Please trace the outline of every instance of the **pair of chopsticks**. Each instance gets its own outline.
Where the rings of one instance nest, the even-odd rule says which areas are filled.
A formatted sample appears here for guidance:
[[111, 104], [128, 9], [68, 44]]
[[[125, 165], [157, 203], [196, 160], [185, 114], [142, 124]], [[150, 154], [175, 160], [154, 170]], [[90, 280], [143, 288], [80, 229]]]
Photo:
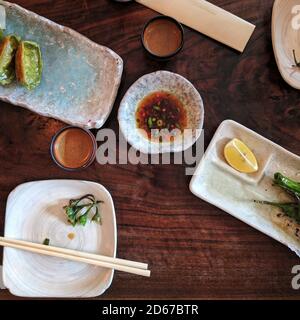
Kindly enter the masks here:
[[0, 246], [8, 247], [32, 252], [34, 253], [46, 255], [65, 259], [77, 262], [81, 262], [106, 268], [114, 269], [120, 271], [143, 276], [150, 277], [150, 270], [148, 270], [148, 264], [127, 260], [100, 255], [89, 253], [68, 249], [45, 245], [21, 240], [11, 239], [4, 237], [0, 237]]

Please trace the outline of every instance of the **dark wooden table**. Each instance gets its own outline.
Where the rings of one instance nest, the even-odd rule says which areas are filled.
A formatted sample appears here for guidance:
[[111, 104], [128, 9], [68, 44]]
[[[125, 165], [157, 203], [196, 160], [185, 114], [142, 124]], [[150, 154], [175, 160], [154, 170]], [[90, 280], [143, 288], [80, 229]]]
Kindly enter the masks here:
[[[148, 279], [117, 272], [110, 288], [100, 299], [155, 298], [226, 298], [278, 298], [282, 299], [299, 298], [300, 292], [291, 289], [292, 266], [300, 263], [299, 259], [286, 247], [209, 204], [193, 196], [189, 190], [190, 177], [185, 175], [185, 165], [100, 165], [95, 163], [86, 171], [78, 173], [69, 173], [62, 170], [53, 163], [49, 154], [49, 144], [54, 133], [66, 124], [43, 117], [1, 101], [0, 124], [0, 234], [3, 234], [6, 199], [10, 191], [18, 185], [27, 181], [56, 178], [88, 179], [102, 183], [111, 192], [115, 203], [118, 227], [118, 253], [120, 257], [141, 261], [149, 262], [152, 270], [152, 277]], [[240, 54], [192, 30], [185, 28], [185, 45], [183, 51], [174, 59], [166, 63], [155, 62], [146, 56], [140, 42], [140, 34], [144, 23], [156, 13], [136, 3], [122, 4], [107, 0], [18, 0], [17, 3], [50, 19], [74, 29], [98, 43], [111, 47], [124, 59], [124, 72], [122, 82], [115, 105], [105, 127], [118, 130], [117, 113], [120, 100], [131, 84], [144, 74], [161, 69], [177, 72], [190, 80], [202, 95], [205, 105], [205, 145], [207, 146], [220, 122], [230, 118], [245, 125], [295, 153], [300, 155], [300, 94], [283, 81], [277, 69], [272, 49], [271, 36], [271, 13], [273, 0], [213, 0], [212, 2], [254, 23], [257, 27], [244, 53]], [[8, 291], [1, 290], [0, 299], [15, 299]]]

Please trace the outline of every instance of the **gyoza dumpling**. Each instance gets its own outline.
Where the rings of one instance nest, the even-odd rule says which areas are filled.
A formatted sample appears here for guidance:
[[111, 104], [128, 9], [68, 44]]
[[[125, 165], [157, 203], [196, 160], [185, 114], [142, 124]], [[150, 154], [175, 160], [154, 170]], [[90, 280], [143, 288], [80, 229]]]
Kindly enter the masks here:
[[13, 35], [9, 35], [5, 37], [4, 37], [0, 45], [0, 84], [3, 85], [7, 85], [11, 83], [14, 79], [15, 77], [15, 56], [19, 43], [19, 38]]
[[22, 41], [19, 46], [17, 50], [16, 57], [16, 74], [18, 82], [30, 90], [34, 89], [36, 87], [40, 84], [42, 73], [42, 58], [40, 48], [38, 44], [34, 42], [28, 41]]

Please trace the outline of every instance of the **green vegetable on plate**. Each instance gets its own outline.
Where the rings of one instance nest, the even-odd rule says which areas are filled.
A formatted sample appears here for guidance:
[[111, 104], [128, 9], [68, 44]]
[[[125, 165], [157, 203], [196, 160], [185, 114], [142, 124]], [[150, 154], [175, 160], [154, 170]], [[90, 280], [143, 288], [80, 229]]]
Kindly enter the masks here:
[[100, 224], [102, 223], [99, 206], [100, 203], [104, 201], [96, 200], [94, 195], [90, 194], [87, 194], [77, 199], [72, 199], [69, 201], [69, 205], [63, 207], [66, 213], [68, 220], [73, 226], [80, 225], [85, 226], [90, 216], [91, 216], [90, 220]]
[[19, 43], [20, 39], [16, 36], [12, 35], [7, 35], [9, 36], [4, 37], [0, 45], [0, 84], [3, 85], [8, 85], [12, 83], [15, 78], [15, 56]]
[[39, 85], [41, 81], [43, 65], [42, 60], [41, 51], [39, 46], [37, 43], [30, 41], [22, 41], [19, 46], [17, 50], [16, 57], [16, 74], [18, 82], [29, 90], [31, 90], [35, 88]]
[[255, 200], [255, 203], [263, 204], [273, 206], [281, 209], [284, 214], [295, 220], [296, 220], [297, 223], [300, 223], [300, 204], [290, 203], [278, 203], [266, 201], [259, 201]]
[[282, 203], [266, 201], [260, 201], [254, 200], [255, 203], [268, 205], [276, 207], [281, 209], [282, 212], [289, 217], [293, 219], [298, 223], [300, 224], [300, 183], [293, 180], [285, 176], [278, 172], [274, 174], [274, 184], [282, 188], [288, 194], [294, 199], [294, 202]]
[[275, 173], [274, 178], [274, 180], [275, 184], [276, 184], [284, 189], [292, 195], [296, 197], [296, 198], [300, 197], [300, 183], [294, 181], [284, 176], [280, 173]]

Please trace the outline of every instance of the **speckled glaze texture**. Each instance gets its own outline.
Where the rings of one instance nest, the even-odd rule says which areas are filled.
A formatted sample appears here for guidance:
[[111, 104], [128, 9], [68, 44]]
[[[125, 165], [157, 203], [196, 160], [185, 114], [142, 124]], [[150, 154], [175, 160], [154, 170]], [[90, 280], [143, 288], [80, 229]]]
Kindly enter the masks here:
[[6, 87], [0, 87], [0, 99], [26, 108], [44, 116], [56, 118], [70, 124], [88, 128], [99, 128], [103, 125], [110, 113], [119, 87], [123, 68], [123, 61], [118, 55], [108, 48], [101, 46], [72, 30], [57, 24], [32, 12], [26, 10], [17, 5], [0, 1], [6, 9], [7, 20], [6, 25], [6, 33], [14, 33], [22, 37], [22, 39], [36, 41], [41, 47], [44, 68], [40, 86], [31, 92], [15, 83]]
[[[203, 125], [204, 113], [203, 101], [199, 93], [193, 85], [185, 78], [177, 74], [166, 71], [159, 71], [142, 76], [129, 89], [122, 100], [119, 108], [118, 117], [121, 131], [130, 144], [135, 148], [144, 153], [152, 153], [179, 152], [188, 148], [198, 139]], [[184, 140], [180, 137], [176, 138], [173, 144], [152, 142], [144, 135], [140, 133], [136, 125], [135, 113], [140, 101], [146, 96], [152, 92], [159, 91], [167, 91], [175, 95], [182, 103], [186, 109], [187, 113], [187, 129], [192, 129], [191, 134], [188, 134]]]

